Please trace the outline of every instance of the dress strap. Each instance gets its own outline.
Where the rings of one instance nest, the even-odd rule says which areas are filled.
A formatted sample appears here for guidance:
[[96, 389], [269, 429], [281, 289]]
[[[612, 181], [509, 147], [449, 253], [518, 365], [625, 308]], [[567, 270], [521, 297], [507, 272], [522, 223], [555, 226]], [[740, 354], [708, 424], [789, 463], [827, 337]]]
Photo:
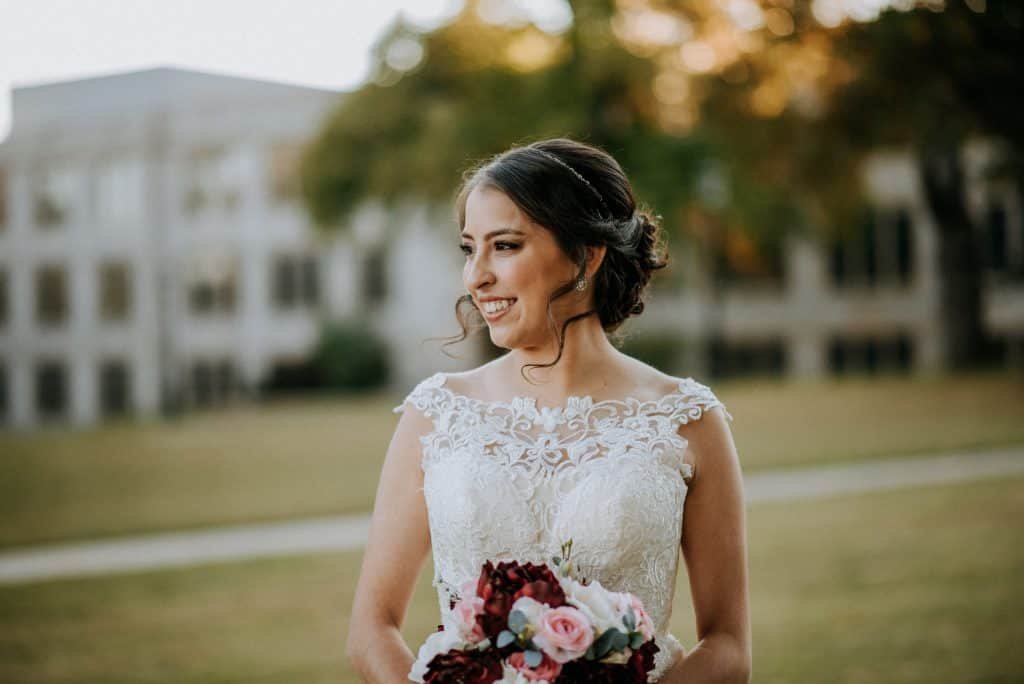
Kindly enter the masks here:
[[400, 404], [391, 409], [393, 413], [402, 413], [408, 403], [428, 417], [435, 417], [440, 415], [442, 410], [441, 404], [447, 395], [440, 389], [446, 379], [442, 372], [438, 372], [419, 382]]
[[671, 419], [674, 425], [685, 424], [701, 418], [706, 411], [717, 407], [721, 408], [725, 416], [731, 422], [733, 418], [724, 405], [714, 394], [709, 387], [689, 377], [681, 381], [677, 392], [673, 395]]

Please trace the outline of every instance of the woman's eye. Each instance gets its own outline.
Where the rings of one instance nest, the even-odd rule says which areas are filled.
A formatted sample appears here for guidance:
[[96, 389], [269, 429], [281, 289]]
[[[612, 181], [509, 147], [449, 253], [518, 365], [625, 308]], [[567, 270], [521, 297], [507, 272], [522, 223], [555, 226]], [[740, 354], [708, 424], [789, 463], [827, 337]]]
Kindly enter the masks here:
[[[517, 248], [521, 245], [516, 243], [504, 242], [499, 241], [494, 243], [496, 249], [500, 251], [506, 251]], [[460, 249], [464, 255], [468, 256], [472, 254], [472, 247], [467, 244], [461, 244]]]

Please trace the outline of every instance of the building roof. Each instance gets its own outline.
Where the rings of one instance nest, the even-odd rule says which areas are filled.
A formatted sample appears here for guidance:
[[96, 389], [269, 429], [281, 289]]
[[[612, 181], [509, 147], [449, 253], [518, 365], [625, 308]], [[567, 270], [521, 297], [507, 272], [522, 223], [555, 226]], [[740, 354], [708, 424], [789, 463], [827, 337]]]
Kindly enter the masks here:
[[233, 105], [253, 101], [335, 98], [342, 92], [230, 75], [165, 66], [146, 69], [14, 88], [12, 92], [12, 135], [16, 135], [19, 129], [27, 126], [31, 128], [78, 119], [102, 118], [107, 115], [141, 114], [161, 110], [201, 108], [220, 103]]

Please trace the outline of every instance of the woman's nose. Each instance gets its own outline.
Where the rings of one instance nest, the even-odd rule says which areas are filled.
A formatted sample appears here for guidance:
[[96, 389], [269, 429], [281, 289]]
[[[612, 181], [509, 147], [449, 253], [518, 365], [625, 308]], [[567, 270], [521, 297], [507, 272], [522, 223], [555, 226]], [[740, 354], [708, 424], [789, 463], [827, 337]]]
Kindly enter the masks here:
[[493, 280], [493, 274], [486, 259], [472, 255], [468, 258], [465, 270], [465, 285], [470, 292], [474, 291]]

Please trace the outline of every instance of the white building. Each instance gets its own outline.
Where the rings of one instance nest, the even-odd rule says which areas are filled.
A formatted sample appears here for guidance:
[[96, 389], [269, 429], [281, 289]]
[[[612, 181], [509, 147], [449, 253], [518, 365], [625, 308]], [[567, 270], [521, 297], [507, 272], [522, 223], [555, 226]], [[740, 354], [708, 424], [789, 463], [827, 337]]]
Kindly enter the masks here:
[[[458, 334], [454, 313], [463, 260], [450, 207], [409, 206], [386, 211], [369, 203], [353, 216], [343, 233], [317, 235], [296, 196], [298, 147], [312, 136], [341, 93], [169, 68], [14, 89], [12, 134], [0, 147], [0, 425], [30, 427], [50, 421], [83, 425], [117, 414], [151, 415], [180, 406], [206, 405], [238, 392], [252, 392], [280, 365], [308, 358], [324, 321], [361, 316], [388, 342], [397, 392], [431, 373], [474, 365], [495, 352], [484, 333], [449, 349], [455, 360], [426, 338]], [[934, 232], [909, 160], [899, 155], [878, 155], [866, 176], [878, 210], [861, 237], [835, 246], [793, 237], [781, 252], [775, 278], [755, 283], [733, 281], [713, 294], [708, 285], [708, 259], [680, 248], [673, 274], [657, 275], [644, 315], [626, 324], [638, 339], [662, 339], [662, 357], [669, 370], [698, 377], [763, 372], [810, 376], [861, 370], [934, 371], [941, 359]], [[970, 198], [985, 248], [988, 280], [985, 321], [1004, 344], [1006, 364], [1024, 366], [1024, 233], [1019, 196], [1012, 189], [972, 180]], [[988, 151], [980, 144], [968, 151], [975, 177]]]
[[320, 267], [331, 254], [321, 249], [295, 196], [293, 169], [299, 148], [339, 97], [339, 93], [168, 68], [14, 89], [13, 128], [0, 150], [0, 422], [27, 427], [49, 419], [87, 425], [108, 414], [151, 414], [176, 403], [202, 404], [258, 381], [275, 359], [306, 354], [317, 333], [323, 297]]

